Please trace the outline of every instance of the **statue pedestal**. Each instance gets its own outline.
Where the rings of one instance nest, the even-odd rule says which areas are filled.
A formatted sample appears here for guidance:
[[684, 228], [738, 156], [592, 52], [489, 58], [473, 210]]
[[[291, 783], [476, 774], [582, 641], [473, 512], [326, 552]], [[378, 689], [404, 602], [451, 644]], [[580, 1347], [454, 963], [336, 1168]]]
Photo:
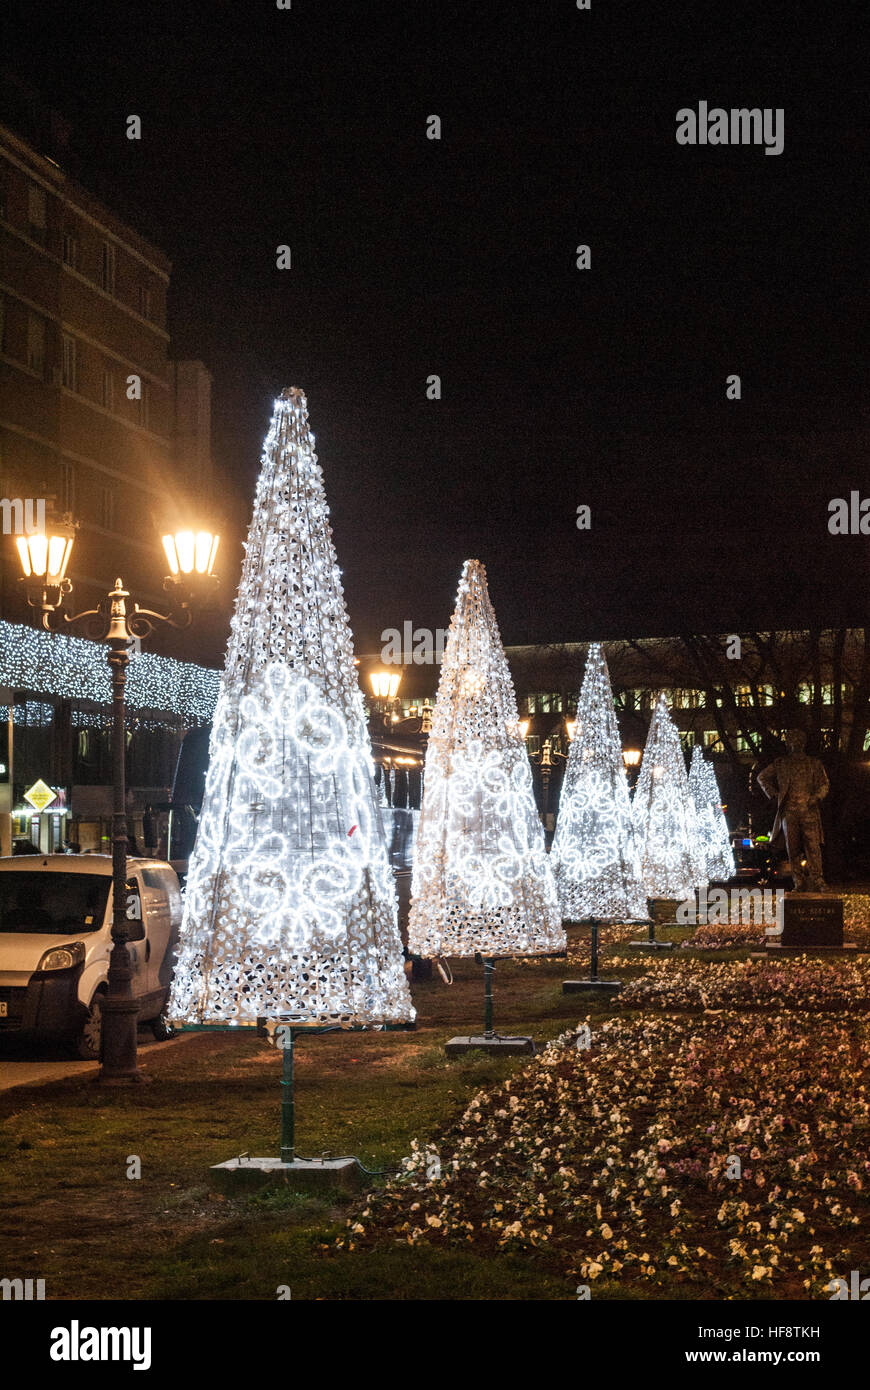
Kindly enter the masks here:
[[766, 937], [765, 953], [788, 954], [799, 954], [803, 952], [836, 953], [853, 953], [857, 948], [853, 945], [843, 945], [843, 899], [833, 895], [822, 893], [792, 893], [786, 895], [783, 904], [783, 928], [780, 935]]

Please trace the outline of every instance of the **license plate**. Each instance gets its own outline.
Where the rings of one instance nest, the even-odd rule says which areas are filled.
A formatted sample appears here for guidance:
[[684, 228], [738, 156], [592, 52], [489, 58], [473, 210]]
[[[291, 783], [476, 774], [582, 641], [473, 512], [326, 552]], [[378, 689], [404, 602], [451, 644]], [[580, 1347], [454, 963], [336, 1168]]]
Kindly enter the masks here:
[[5, 1001], [0, 1001], [0, 1017], [8, 1017], [8, 1003]]

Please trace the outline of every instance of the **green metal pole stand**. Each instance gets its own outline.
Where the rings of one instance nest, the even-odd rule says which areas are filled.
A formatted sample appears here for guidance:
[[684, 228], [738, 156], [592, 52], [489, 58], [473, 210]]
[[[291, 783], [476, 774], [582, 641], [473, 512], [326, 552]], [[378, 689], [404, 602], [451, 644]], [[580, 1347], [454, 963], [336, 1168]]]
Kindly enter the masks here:
[[282, 1088], [280, 1158], [283, 1163], [293, 1163], [295, 1159], [295, 1105], [294, 1082], [294, 1038], [293, 1029], [287, 1026], [282, 1037], [283, 1061], [281, 1086]]
[[494, 1036], [493, 1031], [493, 1013], [492, 976], [495, 968], [494, 959], [484, 959], [485, 1012], [484, 1027], [484, 1035], [486, 1039], [490, 1039]]

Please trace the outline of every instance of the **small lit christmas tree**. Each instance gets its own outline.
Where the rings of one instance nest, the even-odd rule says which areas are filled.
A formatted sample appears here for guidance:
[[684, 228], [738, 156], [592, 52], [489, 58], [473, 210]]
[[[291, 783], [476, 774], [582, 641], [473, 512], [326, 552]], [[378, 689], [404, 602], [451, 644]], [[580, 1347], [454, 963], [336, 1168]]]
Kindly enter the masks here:
[[328, 521], [329, 514], [302, 391], [288, 389], [276, 403], [264, 454], [211, 737], [209, 766], [197, 839], [191, 858], [171, 1012], [180, 1022], [253, 1022], [260, 1017], [302, 1024], [347, 1026], [407, 1021], [415, 1017], [404, 972], [393, 877], [389, 867], [363, 703], [355, 670], [350, 629]]
[[706, 880], [729, 880], [736, 872], [727, 824], [721, 804], [719, 789], [713, 764], [705, 759], [700, 745], [695, 744], [689, 774], [689, 787], [697, 814], [697, 831], [706, 869]]
[[415, 849], [409, 929], [409, 951], [421, 957], [481, 955], [485, 957], [544, 954], [566, 947], [558, 900], [533, 793], [531, 771], [520, 727], [514, 690], [487, 587], [485, 569], [477, 560], [465, 563], [443, 658], [438, 692], [425, 761], [423, 799]]
[[561, 793], [556, 831], [550, 856], [564, 919], [576, 921], [587, 919], [626, 921], [645, 917], [647, 908], [634, 836], [629, 791], [606, 659], [598, 642], [590, 645], [577, 711], [577, 719]]
[[663, 693], [658, 699], [648, 734], [632, 807], [642, 880], [647, 896], [683, 899], [693, 896], [696, 886], [706, 882], [706, 866], [702, 861], [697, 834], [695, 807], [689, 792], [687, 773], [678, 732], [670, 717]]

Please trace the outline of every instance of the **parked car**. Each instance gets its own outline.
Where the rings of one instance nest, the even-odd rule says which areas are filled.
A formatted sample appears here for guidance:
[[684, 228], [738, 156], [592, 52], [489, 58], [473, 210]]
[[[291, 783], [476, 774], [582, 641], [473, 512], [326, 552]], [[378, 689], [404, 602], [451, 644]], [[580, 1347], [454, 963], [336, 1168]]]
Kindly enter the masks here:
[[[16, 1033], [72, 1042], [81, 1058], [96, 1059], [100, 1056], [101, 1010], [107, 986], [113, 907], [111, 856], [88, 854], [79, 856], [57, 855], [0, 858], [0, 1036]], [[149, 1022], [158, 1041], [172, 1033], [165, 1016], [182, 913], [182, 901], [177, 874], [163, 861], [139, 858], [129, 860], [126, 910], [130, 931], [129, 950], [133, 966], [132, 992], [139, 1005], [139, 1020]]]

